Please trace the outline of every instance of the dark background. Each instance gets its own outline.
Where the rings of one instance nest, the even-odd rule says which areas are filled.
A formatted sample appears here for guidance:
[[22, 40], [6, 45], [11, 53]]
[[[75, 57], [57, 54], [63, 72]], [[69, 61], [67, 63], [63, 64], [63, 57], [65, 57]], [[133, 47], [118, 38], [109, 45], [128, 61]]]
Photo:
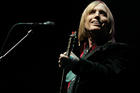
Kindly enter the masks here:
[[[26, 35], [28, 30], [31, 29], [33, 30], [31, 34], [16, 47], [7, 55], [2, 59], [0, 61], [0, 87], [5, 91], [0, 93], [6, 93], [7, 91], [21, 93], [48, 93], [49, 90], [52, 93], [58, 92], [60, 81], [61, 76], [58, 67], [57, 61], [60, 53], [63, 53], [66, 49], [68, 41], [69, 36], [73, 30], [77, 31], [81, 15], [84, 9], [92, 0], [71, 0], [67, 1], [51, 0], [41, 1], [43, 0], [35, 1], [31, 0], [9, 1], [8, 0], [1, 3], [0, 8], [0, 13], [1, 11], [0, 18], [1, 22], [0, 23], [1, 27], [0, 36], [0, 40], [1, 56], [5, 53], [13, 46], [24, 36]], [[132, 4], [128, 1], [126, 2], [122, 0], [103, 0], [109, 7], [114, 15], [116, 32], [115, 37], [118, 42], [123, 42], [127, 43], [131, 46], [130, 50], [136, 48], [136, 40], [138, 39], [136, 35], [137, 27], [135, 21], [138, 16], [135, 8], [136, 4]], [[20, 22], [44, 22], [49, 20], [55, 22], [55, 25], [51, 26], [30, 26], [20, 25], [15, 27], [10, 31], [13, 25]], [[3, 47], [4, 40], [5, 41], [8, 34], [9, 34], [7, 41]]]

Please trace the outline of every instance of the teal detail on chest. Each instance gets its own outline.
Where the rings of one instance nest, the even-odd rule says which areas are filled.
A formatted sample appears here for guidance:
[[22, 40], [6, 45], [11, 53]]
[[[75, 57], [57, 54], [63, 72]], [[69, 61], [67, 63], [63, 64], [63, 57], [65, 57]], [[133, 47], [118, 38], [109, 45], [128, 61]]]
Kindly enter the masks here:
[[66, 82], [70, 82], [76, 75], [71, 71], [69, 71], [66, 76]]

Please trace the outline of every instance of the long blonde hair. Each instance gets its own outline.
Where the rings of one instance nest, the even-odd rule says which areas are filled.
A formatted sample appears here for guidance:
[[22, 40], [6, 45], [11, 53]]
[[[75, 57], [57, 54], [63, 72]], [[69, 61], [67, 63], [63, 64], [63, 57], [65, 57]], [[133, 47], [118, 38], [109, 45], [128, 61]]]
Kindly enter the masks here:
[[94, 1], [90, 3], [85, 9], [82, 14], [79, 27], [78, 32], [78, 36], [79, 46], [81, 42], [88, 38], [87, 32], [85, 30], [85, 19], [91, 10], [95, 8], [95, 6], [96, 6], [101, 3], [104, 5], [107, 11], [107, 17], [109, 22], [111, 26], [110, 27], [110, 32], [109, 30], [110, 38], [109, 36], [110, 40], [108, 41], [112, 40], [110, 41], [115, 41], [114, 36], [115, 29], [114, 25], [115, 25], [113, 16], [110, 10], [104, 2], [100, 1]]

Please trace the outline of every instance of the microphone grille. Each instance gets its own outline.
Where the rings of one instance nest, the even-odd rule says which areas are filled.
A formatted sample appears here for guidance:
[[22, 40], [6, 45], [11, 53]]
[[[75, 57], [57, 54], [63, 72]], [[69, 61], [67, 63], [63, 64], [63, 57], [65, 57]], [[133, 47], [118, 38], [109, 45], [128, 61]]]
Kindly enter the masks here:
[[47, 21], [42, 24], [46, 25], [55, 25], [55, 22], [51, 21]]

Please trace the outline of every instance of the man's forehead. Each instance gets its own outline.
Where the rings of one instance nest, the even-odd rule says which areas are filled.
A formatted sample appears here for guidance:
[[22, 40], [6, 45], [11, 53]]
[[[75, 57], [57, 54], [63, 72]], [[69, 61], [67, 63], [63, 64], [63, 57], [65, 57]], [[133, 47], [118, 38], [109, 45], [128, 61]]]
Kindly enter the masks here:
[[104, 4], [101, 3], [94, 7], [95, 10], [100, 10], [107, 11], [104, 5]]

